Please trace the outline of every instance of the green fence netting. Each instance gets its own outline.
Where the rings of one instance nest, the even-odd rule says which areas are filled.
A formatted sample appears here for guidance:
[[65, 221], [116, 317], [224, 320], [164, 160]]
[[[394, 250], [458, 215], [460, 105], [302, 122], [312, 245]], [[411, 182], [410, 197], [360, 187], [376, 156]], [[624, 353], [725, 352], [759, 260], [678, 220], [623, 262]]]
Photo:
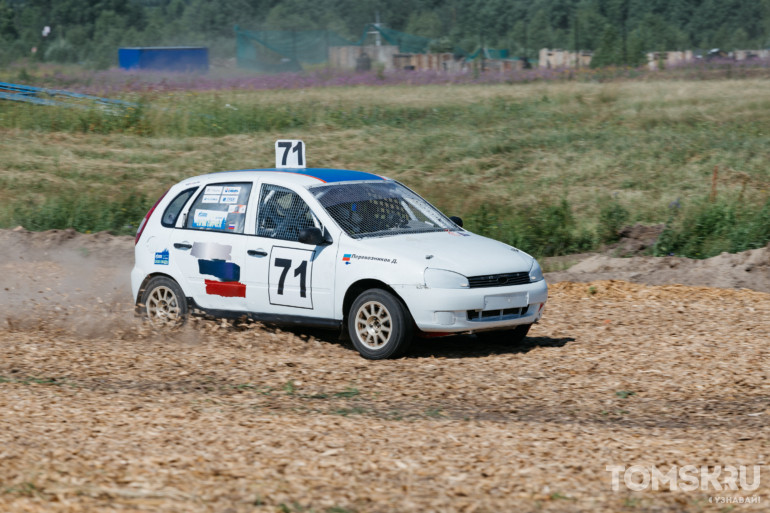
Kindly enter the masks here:
[[351, 41], [331, 31], [325, 30], [244, 30], [235, 25], [237, 63], [239, 67], [265, 72], [301, 71], [304, 65], [319, 65], [328, 62], [329, 47], [340, 46], [359, 46], [367, 44], [374, 44], [379, 35], [382, 44], [398, 46], [400, 53], [427, 53], [431, 39], [402, 32], [379, 25], [370, 24], [365, 27], [359, 42]]
[[483, 58], [488, 59], [509, 59], [509, 50], [505, 49], [479, 48], [478, 49], [466, 57], [466, 60], [471, 61], [481, 56], [483, 51]]
[[344, 46], [356, 44], [328, 30], [260, 30], [252, 31], [242, 30], [236, 25], [235, 29], [236, 39], [236, 54], [238, 66], [259, 71], [268, 72], [301, 71], [303, 65], [314, 65], [327, 63], [330, 46]]
[[432, 40], [428, 38], [405, 33], [376, 24], [369, 24], [365, 26], [361, 39], [356, 44], [360, 45], [372, 43], [372, 38], [376, 38], [378, 32], [388, 44], [399, 47], [399, 52], [404, 53], [427, 53]]

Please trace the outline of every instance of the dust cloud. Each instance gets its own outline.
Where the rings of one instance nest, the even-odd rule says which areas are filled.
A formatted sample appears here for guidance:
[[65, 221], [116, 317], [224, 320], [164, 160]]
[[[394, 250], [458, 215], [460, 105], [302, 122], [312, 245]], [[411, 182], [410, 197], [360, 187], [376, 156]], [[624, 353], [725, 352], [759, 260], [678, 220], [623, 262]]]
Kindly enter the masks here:
[[133, 313], [130, 283], [130, 271], [133, 260], [133, 245], [128, 237], [115, 237], [105, 233], [89, 235], [78, 234], [73, 230], [55, 230], [44, 232], [29, 232], [18, 228], [14, 230], [0, 232], [0, 321], [10, 330], [63, 330], [85, 337], [94, 337], [137, 328], [139, 324]]

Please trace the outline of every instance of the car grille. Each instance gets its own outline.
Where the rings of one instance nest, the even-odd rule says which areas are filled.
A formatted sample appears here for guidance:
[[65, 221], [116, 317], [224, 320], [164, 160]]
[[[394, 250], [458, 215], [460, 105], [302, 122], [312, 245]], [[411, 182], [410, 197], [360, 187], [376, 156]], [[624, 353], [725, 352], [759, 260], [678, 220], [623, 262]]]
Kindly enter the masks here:
[[491, 275], [486, 275], [470, 277], [468, 279], [470, 288], [479, 288], [518, 285], [530, 283], [529, 272], [516, 272], [514, 273], [507, 273]]
[[488, 310], [484, 311], [476, 310], [467, 310], [467, 316], [468, 320], [473, 322], [502, 320], [519, 317], [526, 315], [529, 307], [524, 307], [520, 308], [514, 308], [499, 310]]

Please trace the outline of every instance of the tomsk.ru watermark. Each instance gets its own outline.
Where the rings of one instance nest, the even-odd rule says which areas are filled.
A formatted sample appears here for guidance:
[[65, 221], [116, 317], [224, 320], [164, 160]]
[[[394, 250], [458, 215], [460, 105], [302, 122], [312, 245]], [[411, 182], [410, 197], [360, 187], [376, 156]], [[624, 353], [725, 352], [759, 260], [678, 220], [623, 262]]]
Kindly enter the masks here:
[[[607, 465], [605, 470], [611, 473], [612, 491], [619, 491], [623, 485], [627, 489], [634, 491], [653, 490], [688, 491], [734, 491], [751, 492], [759, 489], [761, 478], [761, 465], [745, 466], [697, 466], [693, 465], [677, 466], [672, 466], [666, 469], [661, 469], [653, 465], [649, 466], [635, 465], [627, 467], [622, 465]], [[759, 496], [749, 497], [759, 503]]]

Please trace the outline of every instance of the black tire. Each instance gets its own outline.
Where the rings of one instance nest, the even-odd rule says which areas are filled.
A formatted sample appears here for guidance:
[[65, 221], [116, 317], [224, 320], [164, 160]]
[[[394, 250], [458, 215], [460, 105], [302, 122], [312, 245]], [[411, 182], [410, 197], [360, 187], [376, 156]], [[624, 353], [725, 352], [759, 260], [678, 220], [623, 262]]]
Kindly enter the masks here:
[[511, 329], [502, 330], [477, 333], [477, 336], [484, 341], [514, 345], [520, 344], [525, 338], [533, 324], [525, 324], [523, 325], [519, 325]]
[[390, 293], [381, 289], [370, 289], [360, 294], [353, 303], [348, 314], [348, 332], [355, 347], [364, 358], [374, 360], [397, 357], [406, 351], [413, 337], [413, 322], [407, 309], [400, 300]]
[[177, 282], [170, 278], [163, 276], [156, 276], [147, 283], [141, 298], [140, 309], [142, 316], [154, 326], [161, 327], [174, 327], [182, 325], [187, 320], [188, 308], [186, 297]]

